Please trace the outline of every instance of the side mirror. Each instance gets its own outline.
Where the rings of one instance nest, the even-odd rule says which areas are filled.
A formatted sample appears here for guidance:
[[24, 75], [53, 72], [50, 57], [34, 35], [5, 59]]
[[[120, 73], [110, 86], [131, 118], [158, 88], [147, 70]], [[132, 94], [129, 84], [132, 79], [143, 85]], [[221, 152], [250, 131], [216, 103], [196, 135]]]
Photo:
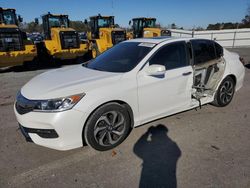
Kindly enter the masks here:
[[165, 75], [166, 70], [165, 66], [161, 65], [160, 65], [154, 64], [156, 65], [151, 65], [145, 68], [147, 69], [145, 70], [147, 74], [147, 75], [152, 76], [161, 76]]
[[23, 18], [19, 15], [18, 16], [18, 20], [20, 23], [23, 22]]
[[129, 22], [129, 25], [131, 25], [131, 19]]
[[85, 19], [84, 22], [85, 25], [89, 24], [88, 23], [87, 19]]
[[36, 17], [34, 21], [37, 26], [39, 23], [38, 17], [37, 19]]

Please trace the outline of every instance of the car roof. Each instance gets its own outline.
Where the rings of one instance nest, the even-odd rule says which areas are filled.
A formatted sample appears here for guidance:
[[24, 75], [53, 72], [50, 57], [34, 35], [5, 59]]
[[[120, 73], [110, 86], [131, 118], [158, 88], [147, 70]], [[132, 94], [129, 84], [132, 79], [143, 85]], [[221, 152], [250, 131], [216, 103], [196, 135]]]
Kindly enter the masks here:
[[152, 38], [141, 38], [128, 40], [125, 42], [135, 42], [148, 43], [152, 43], [157, 44], [168, 41], [170, 42], [181, 41], [186, 41], [194, 38], [187, 38], [181, 37], [183, 38], [177, 37], [179, 38], [175, 37], [154, 37]]

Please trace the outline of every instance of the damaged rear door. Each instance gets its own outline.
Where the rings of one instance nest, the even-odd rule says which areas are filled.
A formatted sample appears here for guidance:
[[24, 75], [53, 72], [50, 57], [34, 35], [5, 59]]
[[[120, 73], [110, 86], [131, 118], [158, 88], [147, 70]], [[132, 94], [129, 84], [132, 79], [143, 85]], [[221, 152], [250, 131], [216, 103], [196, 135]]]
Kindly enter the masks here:
[[194, 75], [193, 92], [192, 94], [193, 98], [199, 101], [201, 106], [201, 99], [206, 99], [204, 98], [212, 97], [215, 92], [218, 85], [223, 76], [225, 69], [225, 61], [223, 57], [223, 49], [219, 44], [215, 42], [210, 40], [198, 39], [191, 40], [194, 58], [193, 63]]

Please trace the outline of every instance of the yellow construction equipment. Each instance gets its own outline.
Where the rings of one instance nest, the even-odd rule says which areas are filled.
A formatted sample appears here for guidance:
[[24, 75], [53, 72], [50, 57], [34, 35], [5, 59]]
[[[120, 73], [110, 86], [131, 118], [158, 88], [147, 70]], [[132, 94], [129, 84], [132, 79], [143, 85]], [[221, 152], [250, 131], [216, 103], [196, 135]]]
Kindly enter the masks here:
[[[57, 60], [75, 60], [84, 56], [88, 51], [88, 46], [87, 42], [85, 43], [80, 40], [78, 32], [73, 29], [69, 27], [69, 20], [68, 15], [56, 15], [49, 13], [42, 16], [42, 21], [44, 34], [45, 38], [44, 42], [37, 44], [38, 49], [38, 53], [40, 61], [44, 61], [45, 57], [47, 61], [51, 61], [53, 62]], [[36, 24], [38, 21], [36, 18]]]
[[114, 16], [103, 16], [99, 15], [90, 17], [90, 21], [85, 20], [85, 24], [89, 24], [90, 30], [91, 31], [87, 33], [87, 38], [89, 42], [89, 49], [92, 53], [92, 57], [94, 58], [105, 51], [110, 48], [114, 45], [125, 40], [126, 40], [126, 33], [125, 29], [115, 27], [114, 18]]
[[[171, 36], [171, 31], [166, 29], [158, 28], [156, 26], [156, 18], [149, 18], [143, 17], [139, 17], [137, 18], [133, 18], [132, 21], [132, 32], [128, 32], [127, 35], [127, 39], [140, 38], [147, 38], [165, 36]], [[129, 25], [131, 25], [131, 21], [130, 20]]]
[[34, 67], [37, 63], [36, 59], [37, 55], [37, 51], [36, 47], [32, 42], [27, 40], [27, 38], [26, 33], [22, 32], [18, 26], [18, 22], [22, 22], [22, 18], [20, 16], [16, 17], [16, 10], [14, 9], [6, 9], [0, 8], [0, 68], [5, 67], [20, 65], [23, 65], [24, 63], [30, 67]]

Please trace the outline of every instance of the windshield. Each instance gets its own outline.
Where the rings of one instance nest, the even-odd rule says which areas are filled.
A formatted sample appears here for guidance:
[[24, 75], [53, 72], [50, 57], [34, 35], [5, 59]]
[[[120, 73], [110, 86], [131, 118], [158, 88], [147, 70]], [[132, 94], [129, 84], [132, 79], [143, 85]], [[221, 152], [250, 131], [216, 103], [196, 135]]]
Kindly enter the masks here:
[[2, 15], [0, 17], [2, 17], [1, 20], [1, 22], [7, 25], [13, 25], [11, 24], [17, 25], [16, 15], [14, 11], [10, 10], [4, 10], [3, 12], [2, 10]]
[[149, 20], [145, 20], [145, 27], [152, 28], [154, 28], [156, 24], [156, 20], [154, 19], [147, 19]]
[[156, 24], [156, 20], [154, 19], [134, 19], [133, 22], [133, 26], [134, 30], [141, 30], [143, 28], [155, 28]]
[[111, 27], [113, 24], [114, 26], [114, 22], [113, 18], [99, 18], [98, 21], [98, 27]]
[[57, 17], [49, 17], [49, 23], [50, 27], [61, 27], [63, 26], [67, 28], [68, 26], [68, 18], [64, 17], [59, 17], [59, 16]]
[[155, 45], [155, 44], [150, 43], [128, 42], [123, 42], [125, 43], [120, 43], [116, 45], [96, 58], [86, 65], [87, 68], [93, 69], [101, 71], [120, 73], [122, 73], [130, 71], [150, 52]]

